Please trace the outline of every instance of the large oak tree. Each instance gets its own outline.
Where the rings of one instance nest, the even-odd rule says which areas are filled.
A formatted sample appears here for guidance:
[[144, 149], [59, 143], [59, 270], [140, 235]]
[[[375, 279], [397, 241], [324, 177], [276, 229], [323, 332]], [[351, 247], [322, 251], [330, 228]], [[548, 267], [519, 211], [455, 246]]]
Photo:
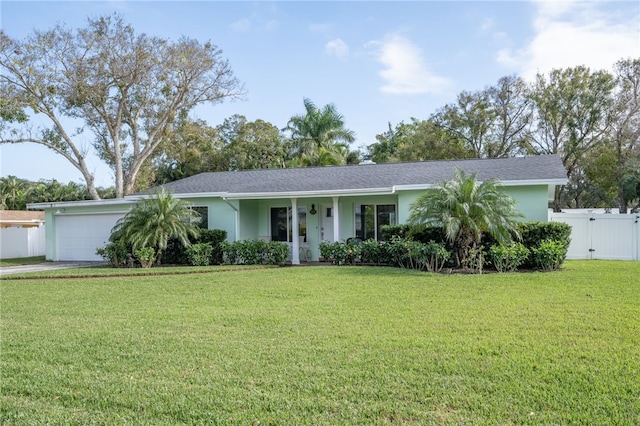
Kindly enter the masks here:
[[[0, 31], [0, 94], [1, 143], [31, 142], [43, 145], [64, 157], [81, 172], [93, 199], [100, 199], [94, 184], [94, 178], [85, 160], [89, 147], [81, 145], [88, 132], [95, 152], [114, 170], [116, 196], [120, 198], [133, 191], [140, 171], [153, 155], [178, 116], [187, 113], [197, 105], [219, 103], [226, 99], [242, 96], [243, 88], [234, 76], [229, 64], [215, 45], [185, 38], [174, 41], [137, 33], [118, 14], [89, 20], [86, 28], [72, 30], [60, 25], [48, 31], [36, 31], [24, 40], [15, 40]], [[25, 112], [31, 119], [25, 121]]]

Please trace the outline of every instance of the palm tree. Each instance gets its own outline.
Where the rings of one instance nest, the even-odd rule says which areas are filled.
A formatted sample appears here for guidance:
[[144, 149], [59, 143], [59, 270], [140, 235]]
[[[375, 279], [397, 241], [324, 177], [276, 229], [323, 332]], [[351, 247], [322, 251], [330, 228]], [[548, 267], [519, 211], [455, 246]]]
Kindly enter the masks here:
[[305, 114], [292, 116], [284, 130], [290, 132], [291, 154], [302, 159], [302, 163], [314, 166], [334, 164], [344, 164], [346, 160], [346, 153], [348, 153], [348, 144], [355, 140], [355, 133], [345, 128], [343, 116], [337, 112], [335, 105], [329, 104], [319, 109], [309, 98], [304, 98]]
[[178, 239], [185, 248], [190, 244], [189, 237], [198, 237], [199, 229], [196, 225], [200, 215], [190, 207], [189, 203], [173, 197], [170, 192], [161, 189], [148, 198], [144, 199], [116, 223], [112, 231], [112, 241], [121, 241], [132, 246], [133, 251], [141, 248], [150, 247], [155, 249], [157, 254], [156, 260], [159, 264], [163, 251], [167, 249], [168, 240], [173, 238]]
[[467, 264], [474, 251], [478, 246], [483, 233], [489, 233], [499, 244], [507, 244], [513, 241], [513, 237], [520, 239], [517, 224], [517, 219], [523, 216], [515, 207], [515, 200], [505, 193], [497, 189], [500, 182], [496, 179], [490, 179], [480, 183], [476, 179], [476, 174], [467, 175], [461, 170], [456, 170], [453, 179], [442, 183], [424, 193], [412, 204], [409, 222], [413, 224], [424, 224], [430, 226], [443, 227], [447, 238], [454, 248], [456, 260], [458, 266]]
[[26, 197], [28, 189], [27, 181], [10, 175], [9, 176], [0, 178], [0, 191], [2, 204], [1, 208], [11, 210], [26, 210]]

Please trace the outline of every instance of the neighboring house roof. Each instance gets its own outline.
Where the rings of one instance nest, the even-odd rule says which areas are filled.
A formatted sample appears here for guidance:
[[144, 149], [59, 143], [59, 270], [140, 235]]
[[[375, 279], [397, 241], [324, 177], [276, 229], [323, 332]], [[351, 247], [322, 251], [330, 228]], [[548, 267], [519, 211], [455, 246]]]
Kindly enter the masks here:
[[0, 226], [5, 227], [15, 226], [30, 227], [37, 227], [44, 223], [45, 219], [45, 213], [42, 211], [26, 211], [4, 210], [0, 210]]
[[554, 185], [566, 184], [567, 178], [566, 171], [559, 156], [555, 155], [489, 159], [476, 159], [357, 165], [301, 168], [269, 169], [203, 173], [162, 185], [168, 190], [181, 197], [215, 195], [231, 198], [267, 198], [279, 196], [319, 196], [329, 194], [372, 193], [392, 193], [398, 190], [426, 188], [452, 178], [456, 169], [461, 169], [468, 173], [476, 173], [478, 180], [483, 181], [492, 178], [498, 178], [503, 185], [541, 184]]

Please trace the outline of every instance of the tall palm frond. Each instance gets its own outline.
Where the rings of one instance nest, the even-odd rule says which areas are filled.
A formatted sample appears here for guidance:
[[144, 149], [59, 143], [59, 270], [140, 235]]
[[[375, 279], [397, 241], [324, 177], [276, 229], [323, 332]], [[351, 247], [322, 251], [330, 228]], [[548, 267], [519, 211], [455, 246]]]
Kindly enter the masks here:
[[498, 189], [499, 183], [498, 179], [491, 179], [481, 182], [476, 181], [476, 174], [467, 175], [461, 170], [456, 170], [453, 180], [446, 181], [425, 192], [412, 204], [409, 222], [415, 224], [424, 224], [428, 226], [442, 227], [448, 240], [453, 244], [459, 264], [465, 259], [471, 249], [476, 248], [484, 232], [488, 233], [501, 244], [507, 244], [515, 238], [519, 240], [517, 221], [522, 215], [515, 207], [516, 201], [504, 192]]
[[[355, 132], [345, 128], [344, 117], [337, 112], [335, 105], [329, 104], [319, 109], [309, 98], [304, 99], [305, 114], [292, 116], [284, 130], [290, 132], [290, 138], [293, 155], [301, 157], [311, 157], [311, 163], [317, 163], [314, 159], [319, 156], [321, 150], [332, 153], [337, 158], [344, 153], [342, 148], [355, 140]], [[339, 164], [344, 164], [346, 157], [340, 160]]]
[[194, 225], [199, 220], [199, 214], [190, 208], [190, 204], [182, 200], [174, 198], [169, 191], [161, 189], [149, 197], [144, 199], [126, 215], [118, 221], [112, 231], [116, 238], [132, 246], [134, 250], [145, 247], [151, 247], [157, 250], [159, 260], [163, 252], [167, 247], [169, 239], [174, 238], [178, 239], [183, 246], [189, 246], [189, 238], [198, 236], [200, 230]]

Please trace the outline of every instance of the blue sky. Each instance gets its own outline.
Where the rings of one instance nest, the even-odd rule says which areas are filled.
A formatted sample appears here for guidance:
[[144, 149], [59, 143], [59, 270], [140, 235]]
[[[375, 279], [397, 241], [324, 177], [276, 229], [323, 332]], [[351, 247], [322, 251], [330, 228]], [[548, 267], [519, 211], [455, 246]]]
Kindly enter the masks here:
[[[593, 69], [609, 69], [620, 58], [640, 57], [640, 3], [635, 1], [595, 2], [541, 1], [420, 1], [398, 2], [366, 1], [331, 2], [211, 1], [45, 1], [4, 1], [0, 3], [0, 20], [3, 29], [10, 37], [23, 38], [36, 29], [49, 29], [59, 22], [73, 28], [85, 26], [87, 18], [118, 12], [139, 32], [174, 39], [184, 36], [214, 43], [222, 49], [237, 77], [247, 89], [246, 100], [197, 109], [195, 115], [214, 126], [234, 114], [243, 114], [250, 120], [263, 119], [283, 129], [291, 116], [303, 112], [303, 98], [308, 97], [319, 106], [333, 102], [345, 118], [346, 126], [358, 134], [353, 148], [374, 143], [376, 134], [384, 132], [389, 126], [412, 118], [426, 119], [438, 108], [450, 102], [463, 90], [479, 90], [496, 83], [501, 76], [516, 74], [532, 80], [536, 73], [583, 64]], [[36, 144], [0, 145], [0, 173], [33, 180], [52, 179], [81, 182], [81, 174], [59, 156]], [[93, 156], [88, 161], [100, 186], [111, 186], [113, 181], [111, 171]]]

